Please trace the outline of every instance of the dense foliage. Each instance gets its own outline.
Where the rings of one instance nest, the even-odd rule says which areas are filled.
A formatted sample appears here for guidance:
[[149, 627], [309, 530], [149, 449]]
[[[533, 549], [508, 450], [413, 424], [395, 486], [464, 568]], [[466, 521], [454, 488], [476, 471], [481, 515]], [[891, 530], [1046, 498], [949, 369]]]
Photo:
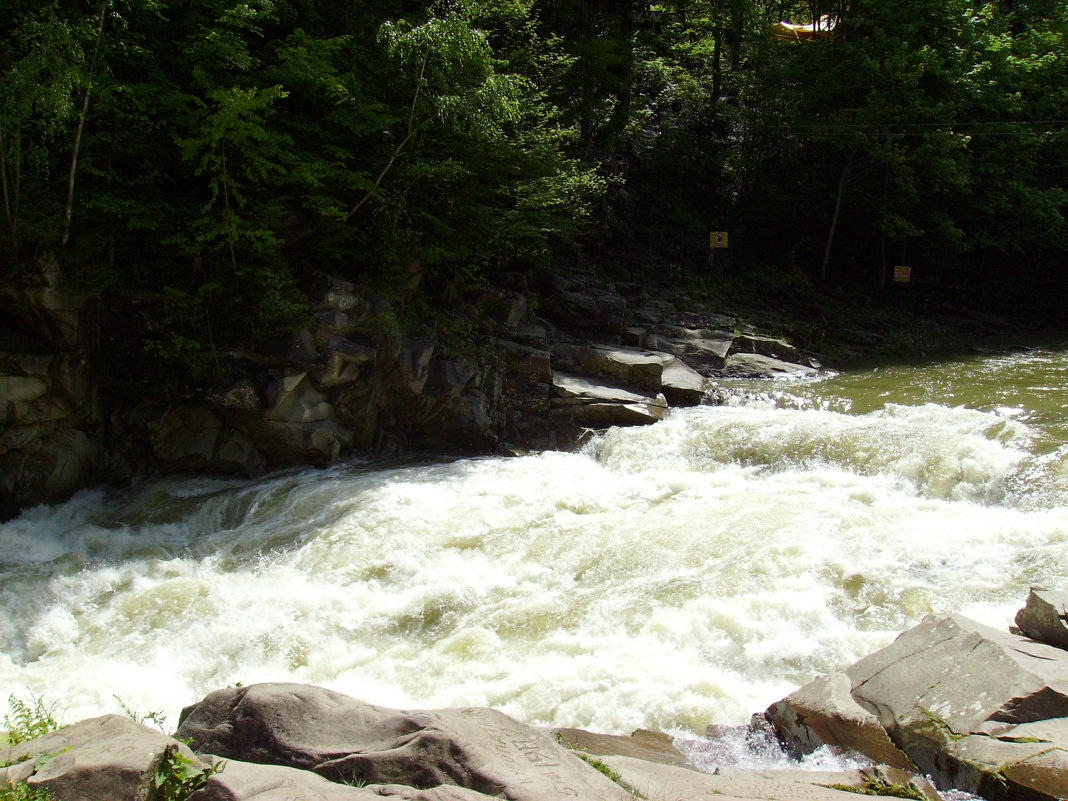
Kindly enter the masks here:
[[[0, 6], [0, 250], [8, 279], [42, 249], [58, 250], [86, 289], [145, 289], [165, 296], [169, 320], [155, 347], [178, 356], [269, 334], [302, 321], [301, 282], [319, 269], [402, 295], [415, 286], [470, 285], [488, 270], [537, 267], [578, 258], [623, 265], [639, 278], [651, 267], [705, 264], [709, 229], [730, 231], [733, 267], [767, 263], [802, 271], [812, 280], [881, 288], [895, 264], [910, 264], [918, 277], [947, 286], [994, 284], [1006, 271], [1038, 282], [1058, 280], [1065, 247], [1066, 111], [1068, 107], [1068, 13], [1060, 0], [783, 0], [457, 0], [429, 3], [406, 0], [9, 0]], [[774, 36], [772, 25], [783, 18], [810, 25], [808, 38]]]

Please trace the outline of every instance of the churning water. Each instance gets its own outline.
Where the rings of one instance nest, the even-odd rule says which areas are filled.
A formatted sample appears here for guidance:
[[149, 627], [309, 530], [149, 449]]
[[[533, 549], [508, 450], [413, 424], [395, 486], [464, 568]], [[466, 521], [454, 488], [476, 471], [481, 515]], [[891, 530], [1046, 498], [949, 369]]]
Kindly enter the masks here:
[[627, 733], [637, 727], [700, 733], [710, 723], [738, 723], [817, 674], [846, 666], [932, 613], [956, 611], [1005, 627], [1033, 584], [1064, 588], [1068, 562], [1068, 355], [1058, 350], [1037, 350], [905, 368], [884, 368], [808, 382], [723, 384], [729, 403], [679, 411], [651, 428], [611, 430], [577, 453], [450, 461], [348, 463], [325, 470], [285, 471], [256, 480], [177, 478], [142, 480], [123, 490], [92, 489], [59, 506], [35, 508], [0, 528], [0, 689], [58, 702], [65, 721], [118, 710], [120, 701], [140, 713], [162, 710], [174, 725], [180, 708], [227, 684], [283, 680], [317, 683], [378, 704], [400, 707], [493, 705], [523, 721]]

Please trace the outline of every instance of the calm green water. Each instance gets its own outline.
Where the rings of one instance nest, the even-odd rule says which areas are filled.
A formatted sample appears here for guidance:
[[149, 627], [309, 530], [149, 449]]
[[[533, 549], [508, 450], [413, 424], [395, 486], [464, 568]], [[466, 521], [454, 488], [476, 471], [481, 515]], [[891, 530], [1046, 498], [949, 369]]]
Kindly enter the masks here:
[[740, 722], [818, 673], [846, 666], [930, 613], [960, 611], [994, 625], [1006, 626], [1031, 585], [1065, 586], [1068, 573], [1068, 486], [1065, 467], [1068, 354], [1051, 348], [844, 374], [811, 382], [724, 384], [730, 403], [680, 411], [654, 427], [609, 431], [580, 453], [406, 464], [352, 463], [327, 470], [285, 471], [255, 481], [187, 478], [141, 481], [124, 491], [85, 491], [64, 505], [33, 509], [0, 528], [0, 686], [61, 699], [67, 720], [119, 709], [117, 698], [139, 712], [162, 710], [175, 722], [180, 708], [221, 685], [271, 680], [312, 681], [389, 707], [492, 705], [528, 722], [627, 732], [639, 727], [700, 733], [711, 722]]

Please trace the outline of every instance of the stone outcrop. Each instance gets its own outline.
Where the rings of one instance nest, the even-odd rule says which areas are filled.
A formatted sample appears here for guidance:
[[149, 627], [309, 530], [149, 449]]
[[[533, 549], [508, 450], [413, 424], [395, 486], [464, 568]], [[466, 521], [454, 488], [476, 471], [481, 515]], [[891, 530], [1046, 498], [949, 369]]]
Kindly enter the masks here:
[[801, 752], [825, 744], [860, 752], [879, 762], [914, 765], [941, 785], [977, 793], [989, 799], [1040, 799], [1047, 801], [1068, 797], [1068, 656], [1060, 649], [1022, 636], [989, 628], [957, 614], [941, 618], [931, 617], [898, 638], [893, 644], [859, 661], [843, 673], [818, 679], [768, 709], [765, 715], [782, 739]]
[[381, 785], [402, 784], [423, 790], [449, 784], [491, 795], [502, 794], [516, 801], [533, 801], [544, 798], [620, 799], [620, 788], [543, 733], [523, 725], [494, 710], [477, 708], [406, 712], [374, 706], [319, 688], [296, 685], [258, 685], [217, 691], [184, 712], [177, 736], [189, 739], [194, 748], [226, 758], [305, 769], [335, 781]]
[[[785, 341], [759, 335], [733, 317], [713, 312], [678, 311], [667, 301], [646, 298], [641, 287], [615, 288], [582, 274], [559, 273], [544, 280], [535, 303], [523, 276], [503, 274], [458, 316], [432, 334], [404, 336], [397, 321], [402, 310], [382, 296], [361, 294], [352, 283], [324, 276], [322, 293], [313, 300], [310, 326], [274, 344], [216, 355], [216, 368], [230, 378], [205, 384], [157, 386], [143, 377], [161, 369], [137, 344], [147, 336], [163, 298], [130, 294], [99, 303], [66, 289], [56, 260], [47, 257], [19, 285], [0, 290], [0, 308], [12, 322], [0, 324], [0, 521], [28, 504], [59, 501], [80, 487], [106, 480], [123, 481], [136, 470], [189, 471], [255, 476], [276, 465], [327, 466], [347, 453], [427, 449], [452, 452], [508, 452], [572, 447], [591, 429], [658, 422], [671, 407], [697, 405], [712, 398], [710, 379], [731, 375], [772, 377], [812, 374], [812, 368], [782, 360], [802, 357]], [[131, 327], [120, 335], [102, 320], [109, 317]], [[110, 332], [102, 347], [101, 330]]]
[[[495, 710], [483, 708], [401, 711], [375, 706], [318, 687], [292, 684], [264, 684], [216, 691], [184, 710], [175, 739], [116, 715], [88, 720], [11, 748], [6, 767], [0, 769], [0, 786], [22, 783], [47, 790], [56, 801], [138, 801], [145, 798], [187, 797], [192, 801], [370, 801], [383, 798], [410, 801], [559, 801], [563, 799], [630, 801], [637, 799], [754, 799], [786, 801], [836, 801], [879, 790], [910, 791], [914, 797], [938, 801], [939, 796], [928, 783], [912, 774], [881, 766], [849, 771], [751, 770], [723, 765], [703, 772], [694, 768], [666, 734], [639, 730], [629, 737], [597, 734], [576, 729], [544, 730], [525, 725]], [[185, 793], [176, 795], [175, 784], [184, 779]]]

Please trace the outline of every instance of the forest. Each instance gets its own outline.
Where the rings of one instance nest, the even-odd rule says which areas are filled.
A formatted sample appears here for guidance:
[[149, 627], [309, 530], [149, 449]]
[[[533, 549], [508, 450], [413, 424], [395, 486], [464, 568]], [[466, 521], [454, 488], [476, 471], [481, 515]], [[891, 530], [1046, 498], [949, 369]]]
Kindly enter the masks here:
[[1063, 292], [1068, 170], [1068, 11], [1062, 0], [664, 0], [180, 0], [6, 0], [0, 7], [0, 281], [14, 281], [34, 258], [53, 251], [84, 292], [153, 292], [167, 309], [158, 334], [147, 346], [191, 364], [204, 352], [297, 326], [305, 314], [303, 288], [320, 273], [344, 276], [372, 290], [434, 303], [502, 271], [540, 271], [577, 264], [635, 281], [675, 271], [708, 271], [710, 231], [727, 232], [730, 246], [714, 256], [724, 276], [769, 267], [812, 285], [886, 295], [897, 265], [910, 265], [912, 280], [948, 297], [1009, 299], [1022, 290], [1053, 301]]

